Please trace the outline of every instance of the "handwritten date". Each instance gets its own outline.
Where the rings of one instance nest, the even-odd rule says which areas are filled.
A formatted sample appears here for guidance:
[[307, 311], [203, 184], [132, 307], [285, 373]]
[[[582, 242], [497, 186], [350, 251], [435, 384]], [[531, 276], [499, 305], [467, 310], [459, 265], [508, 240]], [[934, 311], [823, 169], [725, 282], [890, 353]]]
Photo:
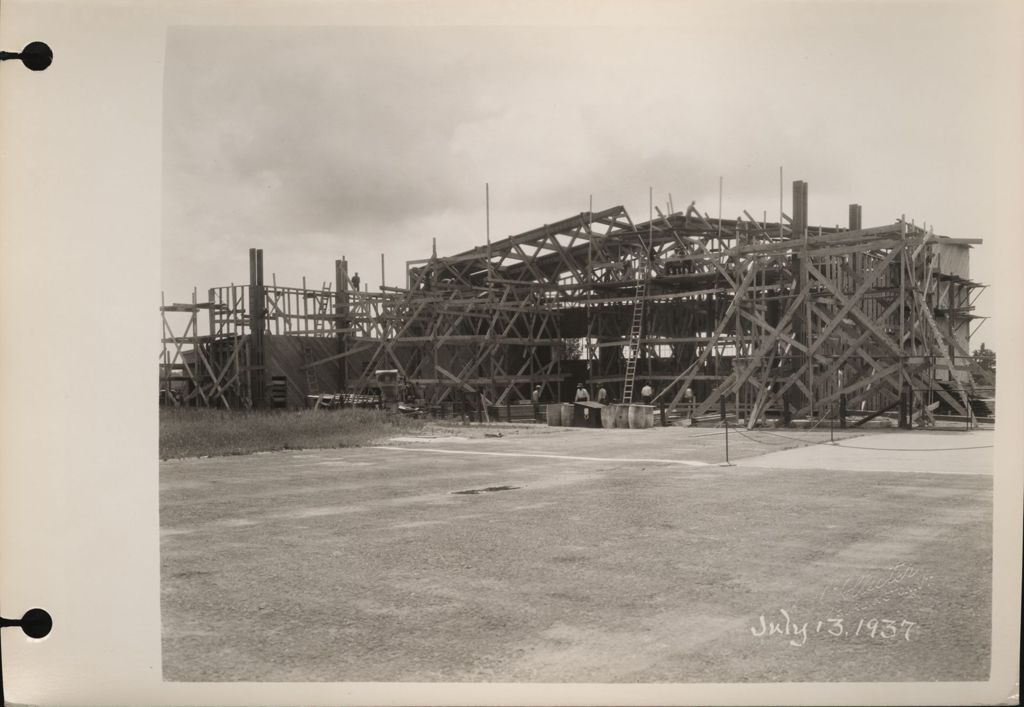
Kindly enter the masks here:
[[794, 620], [785, 609], [779, 609], [780, 617], [760, 615], [754, 626], [749, 627], [751, 634], [758, 638], [777, 636], [788, 638], [789, 646], [800, 647], [805, 645], [810, 635], [818, 635], [836, 637], [862, 637], [874, 639], [910, 641], [912, 630], [918, 624], [907, 620], [893, 620], [886, 618], [863, 618], [848, 621], [841, 617], [830, 617], [802, 623]]

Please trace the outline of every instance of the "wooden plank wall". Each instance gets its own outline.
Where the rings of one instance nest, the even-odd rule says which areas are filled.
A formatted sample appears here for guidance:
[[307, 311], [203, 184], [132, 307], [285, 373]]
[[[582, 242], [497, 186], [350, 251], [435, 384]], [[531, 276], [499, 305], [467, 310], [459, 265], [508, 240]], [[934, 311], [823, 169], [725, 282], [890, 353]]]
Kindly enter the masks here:
[[[287, 380], [287, 407], [292, 408], [305, 407], [305, 396], [311, 392], [307, 390], [306, 374], [302, 367], [305, 365], [304, 346], [311, 346], [314, 361], [336, 353], [337, 343], [334, 338], [275, 335], [266, 335], [264, 340], [265, 344], [265, 358], [269, 376], [284, 376]], [[321, 365], [316, 369], [320, 388], [319, 392], [326, 393], [340, 392], [339, 366], [336, 361]]]

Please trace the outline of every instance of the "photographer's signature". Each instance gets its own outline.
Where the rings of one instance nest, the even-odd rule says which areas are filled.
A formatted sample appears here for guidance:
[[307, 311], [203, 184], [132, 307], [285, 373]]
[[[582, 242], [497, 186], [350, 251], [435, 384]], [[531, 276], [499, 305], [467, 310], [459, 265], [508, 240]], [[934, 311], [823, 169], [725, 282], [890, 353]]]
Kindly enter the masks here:
[[931, 577], [923, 574], [915, 566], [900, 562], [885, 570], [849, 577], [840, 584], [827, 586], [823, 588], [819, 599], [823, 600], [830, 594], [834, 593], [844, 600], [854, 600], [875, 594], [884, 601], [893, 596], [909, 596], [917, 593]]

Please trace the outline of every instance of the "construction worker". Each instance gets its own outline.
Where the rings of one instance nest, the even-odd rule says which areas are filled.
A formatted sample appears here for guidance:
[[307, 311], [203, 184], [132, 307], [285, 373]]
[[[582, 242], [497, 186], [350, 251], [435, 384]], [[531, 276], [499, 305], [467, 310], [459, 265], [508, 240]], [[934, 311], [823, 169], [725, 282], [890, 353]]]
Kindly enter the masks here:
[[608, 394], [606, 389], [603, 384], [598, 388], [596, 401], [601, 404], [607, 404], [608, 400]]
[[581, 382], [577, 386], [575, 397], [575, 402], [586, 402], [590, 400], [589, 393]]
[[641, 398], [644, 405], [650, 405], [653, 399], [654, 395], [654, 391], [652, 387], [649, 383], [645, 383], [641, 390]]
[[358, 272], [357, 272], [352, 276], [351, 281], [352, 289], [358, 292], [360, 288], [360, 278]]
[[538, 384], [533, 390], [531, 396], [535, 422], [540, 420], [540, 401], [542, 386]]

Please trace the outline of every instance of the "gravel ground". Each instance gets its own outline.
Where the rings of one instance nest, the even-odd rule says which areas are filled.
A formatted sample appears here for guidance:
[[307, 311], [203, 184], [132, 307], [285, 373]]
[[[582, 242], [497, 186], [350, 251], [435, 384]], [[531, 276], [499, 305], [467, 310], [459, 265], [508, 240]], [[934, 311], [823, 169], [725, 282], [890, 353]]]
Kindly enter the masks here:
[[580, 430], [491, 426], [433, 430], [433, 437], [400, 438], [375, 448], [266, 453], [251, 456], [167, 461], [161, 464], [162, 588], [164, 677], [173, 681], [661, 682], [986, 680], [989, 666], [992, 478], [988, 450], [929, 451], [992, 444], [991, 432], [838, 434], [839, 446], [828, 445], [829, 431], [729, 434], [731, 466], [724, 466], [724, 436], [708, 429]]

